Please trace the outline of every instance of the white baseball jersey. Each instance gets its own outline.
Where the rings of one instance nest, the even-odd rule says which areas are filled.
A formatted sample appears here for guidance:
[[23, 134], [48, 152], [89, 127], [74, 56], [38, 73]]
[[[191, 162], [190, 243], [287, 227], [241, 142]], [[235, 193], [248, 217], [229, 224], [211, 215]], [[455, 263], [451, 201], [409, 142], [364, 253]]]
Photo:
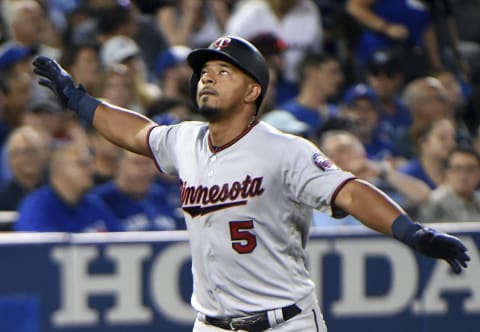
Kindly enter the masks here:
[[341, 186], [352, 178], [353, 174], [338, 170], [311, 142], [296, 136], [285, 134], [262, 122], [255, 123], [228, 145], [216, 148], [208, 140], [208, 124], [200, 122], [184, 122], [173, 126], [161, 126], [153, 128], [149, 135], [149, 145], [160, 169], [166, 173], [179, 175], [181, 182], [182, 204], [190, 239], [194, 285], [192, 300], [193, 307], [201, 313], [216, 317], [235, 317], [292, 304], [314, 291], [314, 285], [305, 266], [305, 247], [314, 208], [330, 213], [332, 200]]

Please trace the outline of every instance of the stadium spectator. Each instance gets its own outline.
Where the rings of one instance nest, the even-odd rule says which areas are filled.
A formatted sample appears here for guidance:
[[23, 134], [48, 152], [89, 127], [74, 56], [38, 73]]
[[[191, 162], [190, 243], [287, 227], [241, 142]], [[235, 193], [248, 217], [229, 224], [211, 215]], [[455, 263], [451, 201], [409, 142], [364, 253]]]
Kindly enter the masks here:
[[447, 160], [446, 175], [446, 182], [432, 191], [429, 201], [421, 206], [419, 217], [426, 222], [451, 222], [474, 221], [480, 221], [480, 194], [477, 190], [480, 183], [480, 157], [474, 149], [469, 146], [459, 146], [451, 152]]
[[448, 96], [445, 88], [438, 79], [431, 77], [422, 77], [409, 82], [406, 86], [403, 95], [403, 100], [411, 113], [412, 119], [412, 124], [407, 132], [402, 135], [397, 136], [396, 145], [399, 154], [408, 159], [413, 158], [416, 152], [415, 149], [419, 135], [436, 120], [442, 118], [454, 119], [454, 111], [453, 106]]
[[380, 129], [383, 134], [388, 134], [393, 141], [400, 136], [405, 135], [412, 123], [412, 117], [410, 111], [401, 99], [401, 91], [403, 87], [405, 79], [403, 72], [403, 64], [398, 53], [393, 49], [376, 51], [372, 56], [367, 67], [367, 82], [375, 92], [379, 99], [380, 107]]
[[291, 113], [283, 110], [271, 110], [262, 116], [261, 120], [284, 132], [300, 136], [307, 136], [309, 126], [305, 123], [296, 119]]
[[429, 7], [423, 1], [397, 0], [347, 0], [346, 9], [354, 19], [362, 25], [364, 29], [357, 42], [356, 55], [360, 65], [366, 65], [375, 51], [395, 47], [399, 48], [402, 52], [402, 58], [408, 66], [404, 66], [407, 81], [428, 74], [429, 68], [437, 69], [443, 67], [436, 36]]
[[[106, 0], [102, 1], [88, 1], [88, 8], [93, 14], [94, 23], [91, 28], [90, 37], [86, 41], [94, 39], [101, 43], [104, 43], [113, 37], [120, 36], [124, 36], [133, 40], [137, 45], [140, 51], [140, 56], [145, 66], [145, 74], [153, 72], [156, 59], [161, 51], [165, 50], [169, 46], [164, 34], [157, 27], [153, 17], [142, 15], [135, 3], [131, 1]], [[152, 80], [152, 77], [147, 78]]]
[[185, 225], [180, 224], [180, 220], [175, 220], [175, 208], [167, 204], [166, 195], [163, 188], [155, 183], [157, 170], [154, 164], [150, 158], [130, 152], [124, 151], [119, 161], [115, 178], [111, 181], [95, 188], [92, 193], [98, 195], [110, 208], [121, 222], [123, 228], [127, 231], [143, 231], [184, 229]]
[[34, 52], [30, 47], [26, 47], [12, 42], [6, 42], [0, 46], [0, 71], [11, 71], [18, 74], [25, 73], [29, 75], [32, 80], [34, 77], [33, 69], [31, 63]]
[[191, 49], [186, 46], [177, 45], [170, 47], [166, 50], [160, 53], [155, 66], [155, 74], [161, 90], [161, 96], [165, 98], [175, 97], [176, 98], [189, 98], [190, 94], [190, 79], [192, 72], [186, 61], [186, 58]]
[[21, 124], [21, 120], [28, 103], [32, 100], [33, 93], [31, 77], [25, 73], [17, 73], [12, 70], [7, 70], [0, 73], [0, 87], [3, 98], [3, 110], [0, 116], [0, 146], [4, 143], [11, 130], [17, 127]]
[[38, 189], [27, 195], [20, 205], [19, 210], [20, 215], [15, 225], [16, 231], [59, 232], [74, 232], [119, 231], [123, 230], [119, 221], [100, 198], [87, 192], [93, 186], [93, 157], [87, 145], [80, 143], [68, 142], [56, 148], [52, 153], [49, 172], [49, 184]]
[[425, 182], [432, 190], [445, 182], [445, 164], [451, 150], [456, 146], [455, 135], [455, 127], [451, 120], [445, 118], [441, 118], [433, 121], [419, 133], [415, 145], [418, 151], [417, 156], [408, 161], [405, 165], [401, 166], [399, 170], [404, 173], [418, 178]]
[[126, 66], [130, 71], [129, 75], [135, 84], [135, 90], [138, 96], [138, 102], [142, 108], [148, 107], [149, 103], [160, 95], [160, 90], [156, 83], [150, 81], [146, 65], [139, 48], [136, 42], [132, 39], [128, 37], [119, 35], [110, 38], [102, 44], [100, 51], [100, 58], [105, 72], [120, 64]]
[[94, 182], [96, 186], [112, 180], [117, 170], [117, 166], [122, 153], [122, 149], [113, 144], [100, 134], [93, 128], [88, 128], [88, 132], [89, 144], [93, 150], [94, 164]]
[[55, 101], [48, 99], [35, 99], [30, 103], [29, 103], [22, 117], [21, 123], [24, 125], [30, 126], [36, 130], [47, 142], [50, 145], [54, 145], [58, 142], [69, 140], [87, 142], [88, 140], [85, 130], [76, 117], [73, 117], [71, 113], [67, 113], [61, 109], [61, 105]]
[[351, 172], [358, 177], [374, 184], [391, 196], [395, 201], [408, 211], [414, 213], [415, 209], [429, 198], [430, 191], [429, 187], [422, 181], [412, 176], [402, 173], [395, 169], [394, 164], [386, 160], [380, 161], [373, 160], [368, 158], [364, 146], [356, 136], [349, 132], [342, 130], [332, 130], [324, 133], [319, 143], [323, 152], [328, 155], [331, 159], [338, 167]]
[[225, 30], [227, 35], [236, 35], [247, 39], [251, 39], [261, 33], [271, 33], [284, 41], [289, 47], [283, 52], [284, 64], [284, 75], [279, 78], [278, 91], [278, 103], [294, 98], [298, 91], [299, 78], [297, 72], [298, 66], [306, 52], [318, 52], [322, 50], [323, 34], [321, 15], [317, 6], [312, 0], [266, 0], [262, 1], [238, 1], [227, 21]]
[[286, 43], [281, 39], [273, 34], [269, 33], [261, 33], [252, 37], [251, 40], [252, 44], [259, 50], [266, 60], [269, 66], [269, 85], [258, 114], [263, 114], [277, 107], [279, 100], [283, 98], [282, 96], [278, 97], [278, 82], [283, 80], [284, 68], [283, 53], [288, 47]]
[[107, 68], [100, 79], [99, 96], [106, 101], [110, 103], [115, 103], [121, 107], [128, 108], [133, 110], [144, 115], [145, 109], [140, 100], [139, 90], [141, 87], [136, 85], [135, 77], [133, 76], [130, 68], [122, 64], [115, 64]]
[[157, 24], [159, 28], [166, 37], [170, 46], [185, 45], [191, 48], [205, 47], [214, 39], [223, 34], [225, 25], [229, 15], [228, 1], [183, 0], [178, 0], [174, 1], [168, 0], [157, 10]]
[[[432, 76], [438, 79], [444, 87], [447, 96], [451, 102], [454, 110], [454, 117], [458, 127], [462, 127], [462, 132], [466, 134], [474, 131], [474, 124], [468, 124], [466, 120], [467, 112], [467, 103], [469, 96], [467, 91], [468, 87], [464, 89], [463, 86], [468, 83], [464, 81], [450, 69], [443, 69], [433, 73]], [[463, 138], [466, 140], [470, 140], [469, 135]]]
[[101, 75], [101, 65], [99, 55], [99, 46], [94, 43], [83, 43], [85, 44], [80, 44], [70, 47], [65, 50], [61, 59], [62, 65], [71, 73], [76, 82], [83, 85], [87, 92], [97, 95], [98, 91], [99, 79]]
[[344, 96], [343, 103], [339, 116], [348, 120], [352, 123], [351, 130], [361, 141], [366, 150], [367, 158], [375, 160], [391, 159], [396, 157], [397, 153], [393, 143], [388, 134], [381, 131], [380, 123], [381, 113], [379, 101], [378, 97], [372, 88], [363, 83], [359, 83], [347, 89]]
[[48, 145], [46, 140], [34, 129], [28, 126], [22, 126], [15, 129], [9, 137], [6, 144], [8, 155], [8, 162], [10, 167], [10, 171], [12, 176], [10, 180], [0, 187], [0, 210], [17, 210], [19, 203], [24, 197], [44, 183], [48, 158]]
[[309, 125], [309, 136], [313, 136], [320, 127], [324, 121], [331, 117], [337, 116], [339, 110], [338, 106], [329, 100], [336, 96], [341, 86], [343, 79], [343, 75], [341, 67], [338, 61], [331, 55], [324, 53], [317, 53], [307, 53], [299, 65], [299, 84], [300, 88], [299, 93], [296, 97], [279, 105], [278, 108], [291, 112], [297, 119], [306, 123]]
[[62, 45], [60, 36], [53, 26], [46, 14], [46, 7], [44, 7], [42, 1], [28, 0], [19, 0], [15, 1], [4, 1], [4, 14], [9, 40], [15, 43], [35, 50], [35, 53], [48, 56], [58, 60], [60, 58]]

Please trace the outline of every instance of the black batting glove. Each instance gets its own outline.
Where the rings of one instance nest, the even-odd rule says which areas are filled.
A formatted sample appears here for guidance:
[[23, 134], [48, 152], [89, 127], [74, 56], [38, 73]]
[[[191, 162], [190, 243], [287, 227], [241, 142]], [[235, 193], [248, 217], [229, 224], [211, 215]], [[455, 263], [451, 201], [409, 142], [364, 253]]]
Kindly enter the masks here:
[[76, 87], [72, 78], [56, 61], [48, 57], [42, 56], [37, 56], [33, 62], [35, 73], [40, 76], [39, 84], [48, 88], [56, 94], [65, 108], [69, 108], [78, 114], [78, 116], [92, 126], [94, 117], [97, 107], [101, 102], [97, 99], [87, 94], [85, 90], [82, 86]]
[[467, 262], [471, 260], [467, 253], [467, 249], [463, 243], [458, 238], [412, 222], [406, 215], [400, 215], [394, 222], [392, 226], [392, 230], [394, 237], [398, 239], [424, 255], [433, 258], [443, 259], [447, 261], [454, 272], [458, 274], [462, 272], [462, 267], [467, 269]]
[[64, 107], [68, 107], [68, 102], [71, 95], [75, 88], [74, 82], [71, 76], [54, 60], [48, 57], [42, 56], [38, 56], [33, 60], [34, 72], [41, 77], [38, 83], [48, 88], [54, 92], [60, 100]]

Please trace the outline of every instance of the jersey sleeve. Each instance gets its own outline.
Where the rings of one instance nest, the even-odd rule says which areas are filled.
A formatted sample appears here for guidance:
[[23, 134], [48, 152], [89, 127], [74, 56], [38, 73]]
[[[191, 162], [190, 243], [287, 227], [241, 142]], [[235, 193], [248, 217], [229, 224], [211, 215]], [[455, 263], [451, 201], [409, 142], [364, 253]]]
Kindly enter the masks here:
[[285, 149], [282, 166], [283, 168], [284, 180], [289, 189], [296, 200], [313, 208], [337, 218], [346, 216], [346, 213], [334, 207], [333, 202], [338, 191], [349, 181], [356, 178], [353, 174], [340, 169], [324, 154], [312, 143], [303, 139], [298, 139], [291, 142], [289, 147]]
[[177, 171], [176, 163], [174, 155], [178, 126], [172, 125], [174, 126], [158, 126], [153, 128], [150, 132], [148, 138], [148, 143], [156, 164], [160, 171], [167, 174], [176, 175]]

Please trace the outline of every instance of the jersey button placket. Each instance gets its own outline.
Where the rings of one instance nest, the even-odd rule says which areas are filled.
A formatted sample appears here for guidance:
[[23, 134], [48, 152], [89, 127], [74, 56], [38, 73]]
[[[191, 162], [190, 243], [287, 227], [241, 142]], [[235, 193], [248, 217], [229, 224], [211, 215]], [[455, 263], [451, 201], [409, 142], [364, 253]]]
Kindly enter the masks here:
[[212, 177], [214, 175], [213, 164], [217, 159], [217, 158], [216, 154], [214, 154], [210, 156], [209, 161], [210, 161], [209, 170], [207, 174], [208, 177]]

